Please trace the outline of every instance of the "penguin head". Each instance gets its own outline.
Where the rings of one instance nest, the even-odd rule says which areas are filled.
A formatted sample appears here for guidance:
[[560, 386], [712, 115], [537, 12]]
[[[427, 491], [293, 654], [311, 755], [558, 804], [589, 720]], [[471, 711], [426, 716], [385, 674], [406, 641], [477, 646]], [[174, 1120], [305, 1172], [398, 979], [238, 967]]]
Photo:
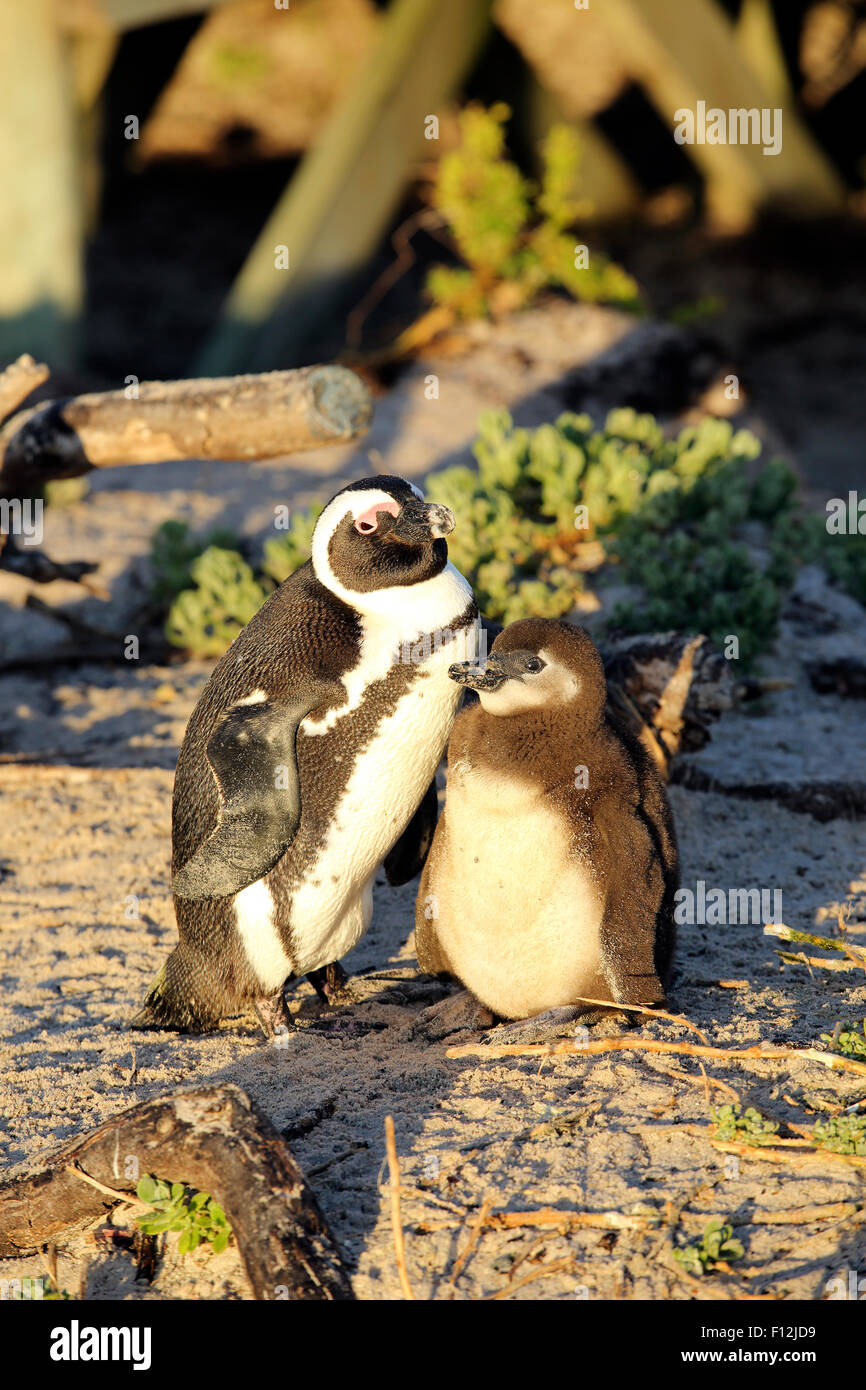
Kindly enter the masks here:
[[605, 703], [606, 687], [601, 657], [586, 630], [565, 622], [545, 619], [528, 619], [512, 623], [497, 636], [484, 665], [472, 662], [458, 663], [448, 668], [451, 679], [476, 691], [485, 713], [505, 717], [566, 707], [585, 718], [600, 718]]
[[350, 484], [330, 500], [316, 522], [312, 543], [312, 562], [317, 579], [340, 598], [361, 612], [383, 612], [383, 591], [423, 582], [442, 572], [447, 562], [447, 545], [444, 538], [456, 525], [452, 511], [442, 505], [426, 502], [418, 487], [397, 476], [379, 475]]

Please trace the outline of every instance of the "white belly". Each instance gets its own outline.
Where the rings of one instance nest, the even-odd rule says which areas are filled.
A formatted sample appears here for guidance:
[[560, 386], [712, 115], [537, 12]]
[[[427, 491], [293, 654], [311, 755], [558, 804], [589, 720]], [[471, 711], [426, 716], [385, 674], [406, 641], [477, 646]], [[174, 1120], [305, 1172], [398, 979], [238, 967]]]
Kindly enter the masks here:
[[452, 643], [433, 651], [418, 663], [425, 675], [415, 679], [392, 713], [380, 722], [376, 734], [356, 762], [332, 820], [324, 846], [293, 895], [291, 922], [297, 957], [295, 972], [306, 973], [343, 956], [364, 936], [372, 916], [372, 884], [377, 868], [405, 829], [435, 773], [447, 743], [462, 689], [447, 676], [448, 666], [457, 659], [469, 659], [475, 651], [475, 629], [468, 629], [458, 651]]
[[565, 820], [541, 795], [531, 800], [525, 784], [480, 783], [480, 775], [457, 768], [449, 774], [445, 829], [445, 854], [429, 884], [441, 947], [458, 977], [484, 1005], [506, 1018], [522, 1018], [574, 1002], [580, 997], [610, 997], [600, 965], [600, 929], [604, 904], [590, 864], [575, 854]]
[[390, 716], [383, 718], [372, 739], [359, 756], [330, 822], [327, 835], [292, 894], [290, 923], [293, 955], [290, 960], [274, 915], [274, 900], [265, 879], [254, 884], [235, 897], [235, 918], [248, 958], [265, 992], [277, 989], [290, 973], [305, 974], [341, 958], [364, 936], [373, 914], [372, 887], [376, 870], [407, 825], [433, 777], [448, 740], [461, 690], [446, 674], [450, 663], [475, 656], [478, 625], [458, 632], [455, 641], [419, 650], [412, 645], [422, 634], [445, 630], [461, 616], [473, 596], [468, 583], [450, 564], [437, 578], [398, 592], [393, 615], [365, 618], [359, 663], [344, 679], [347, 701], [317, 721], [303, 720], [298, 737], [314, 739], [353, 716], [370, 685], [385, 676], [396, 661], [412, 660], [427, 676], [414, 679]]

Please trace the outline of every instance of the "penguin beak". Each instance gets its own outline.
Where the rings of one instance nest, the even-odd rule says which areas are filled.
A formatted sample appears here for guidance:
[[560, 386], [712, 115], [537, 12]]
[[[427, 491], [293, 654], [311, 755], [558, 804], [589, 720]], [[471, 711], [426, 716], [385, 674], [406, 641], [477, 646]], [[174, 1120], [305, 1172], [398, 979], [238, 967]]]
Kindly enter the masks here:
[[490, 653], [486, 662], [486, 666], [482, 667], [473, 662], [454, 663], [450, 666], [448, 672], [450, 678], [457, 683], [477, 691], [493, 692], [497, 690], [510, 679], [523, 679], [518, 670], [511, 669], [507, 654]]
[[389, 538], [410, 545], [419, 545], [446, 536], [454, 529], [455, 521], [453, 513], [446, 507], [440, 504], [411, 501], [404, 504], [389, 533]]

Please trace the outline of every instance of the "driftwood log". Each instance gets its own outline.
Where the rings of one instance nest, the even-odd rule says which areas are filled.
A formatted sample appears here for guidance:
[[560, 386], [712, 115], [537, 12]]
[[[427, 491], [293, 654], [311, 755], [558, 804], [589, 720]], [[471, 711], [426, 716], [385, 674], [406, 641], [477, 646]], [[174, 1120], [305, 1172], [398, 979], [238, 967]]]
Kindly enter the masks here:
[[639, 737], [664, 773], [677, 753], [698, 750], [710, 740], [710, 725], [733, 706], [741, 693], [731, 674], [731, 666], [706, 637], [669, 632], [622, 637], [601, 647], [611, 705]]
[[140, 1176], [150, 1173], [210, 1193], [226, 1211], [256, 1300], [345, 1300], [354, 1298], [339, 1250], [311, 1190], [283, 1139], [239, 1087], [227, 1085], [177, 1092], [130, 1108], [59, 1151], [40, 1172], [0, 1183], [0, 1258], [31, 1254], [66, 1229], [94, 1221], [118, 1202], [80, 1177], [79, 1172], [115, 1190], [134, 1193], [135, 1181], [124, 1176], [127, 1158], [135, 1157]]
[[29, 354], [24, 354], [6, 368], [0, 375], [0, 421], [8, 416], [37, 388], [47, 380], [50, 374], [47, 364], [36, 363]]
[[[0, 497], [29, 497], [48, 480], [78, 476], [94, 468], [180, 459], [262, 459], [350, 440], [366, 432], [373, 412], [369, 394], [361, 379], [345, 367], [327, 365], [228, 378], [144, 383], [122, 390], [88, 394], [39, 404], [13, 414], [0, 431]], [[0, 400], [14, 398], [16, 381], [22, 380], [21, 360], [0, 377]]]

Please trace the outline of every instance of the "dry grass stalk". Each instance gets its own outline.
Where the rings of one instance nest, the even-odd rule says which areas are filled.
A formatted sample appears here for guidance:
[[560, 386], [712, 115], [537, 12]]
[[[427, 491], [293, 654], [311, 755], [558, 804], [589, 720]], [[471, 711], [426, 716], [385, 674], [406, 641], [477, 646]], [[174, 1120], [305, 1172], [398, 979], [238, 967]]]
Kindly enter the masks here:
[[[714, 1140], [710, 1143], [719, 1151], [736, 1154], [761, 1161], [794, 1164], [821, 1162], [840, 1163], [849, 1167], [866, 1168], [866, 1157], [838, 1153], [824, 1148], [809, 1146], [806, 1141], [796, 1140], [777, 1140], [774, 1146], [752, 1145], [737, 1141]], [[800, 1152], [791, 1152], [791, 1148], [798, 1148]]]
[[465, 1267], [468, 1260], [479, 1243], [493, 1203], [493, 1197], [486, 1197], [470, 1228], [469, 1237], [466, 1244], [455, 1260], [448, 1282], [453, 1286], [456, 1282]]
[[803, 964], [810, 968], [815, 967], [833, 971], [846, 971], [862, 967], [859, 961], [849, 960], [825, 959], [807, 956], [803, 953], [792, 953], [781, 951], [776, 951], [779, 958], [787, 963], [796, 964]]
[[797, 1225], [849, 1219], [858, 1215], [862, 1210], [862, 1204], [853, 1202], [836, 1202], [832, 1203], [810, 1205], [805, 1207], [753, 1213], [750, 1219], [750, 1224], [761, 1225]]
[[453, 1058], [476, 1056], [494, 1059], [509, 1057], [593, 1056], [615, 1051], [639, 1051], [668, 1055], [687, 1055], [721, 1061], [752, 1061], [799, 1060], [816, 1062], [832, 1070], [845, 1070], [866, 1077], [866, 1063], [814, 1049], [797, 1049], [775, 1046], [734, 1049], [650, 1039], [606, 1038], [581, 1044], [566, 1041], [550, 1044], [499, 1045], [467, 1044], [446, 1049], [446, 1056]]
[[[550, 1227], [564, 1232], [570, 1229], [588, 1228], [592, 1229], [642, 1232], [656, 1224], [651, 1216], [625, 1214], [616, 1211], [600, 1212], [581, 1212], [547, 1207], [525, 1212], [498, 1212], [490, 1213], [482, 1208], [484, 1219], [477, 1228], [479, 1237], [483, 1226], [492, 1230], [510, 1230], [524, 1228]], [[415, 1229], [420, 1233], [424, 1233], [453, 1228], [461, 1223], [455, 1219], [419, 1223]], [[465, 1254], [472, 1253], [468, 1245]]]
[[410, 1283], [406, 1266], [403, 1232], [400, 1209], [400, 1173], [396, 1147], [393, 1117], [389, 1115], [385, 1117], [385, 1128], [386, 1150], [390, 1179], [390, 1187], [392, 1230], [397, 1269], [404, 1298], [410, 1301], [415, 1301], [415, 1296]]
[[574, 1259], [570, 1257], [550, 1262], [541, 1266], [534, 1272], [488, 1296], [485, 1301], [496, 1301], [507, 1298], [519, 1289], [539, 1279], [558, 1273], [573, 1272], [576, 1267]]
[[588, 997], [578, 996], [573, 1002], [601, 1006], [612, 1010], [638, 1013], [653, 1018], [660, 1018], [680, 1025], [692, 1031], [701, 1039], [703, 1043], [708, 1044], [708, 1040], [705, 1034], [692, 1022], [681, 1015], [676, 1015], [660, 1009], [652, 1007], [629, 1004], [616, 1003], [609, 1000], [602, 1000]]
[[764, 924], [764, 934], [789, 942], [799, 942], [823, 949], [842, 953], [862, 967], [866, 969], [866, 948], [854, 946], [845, 941], [795, 930], [779, 923]]

